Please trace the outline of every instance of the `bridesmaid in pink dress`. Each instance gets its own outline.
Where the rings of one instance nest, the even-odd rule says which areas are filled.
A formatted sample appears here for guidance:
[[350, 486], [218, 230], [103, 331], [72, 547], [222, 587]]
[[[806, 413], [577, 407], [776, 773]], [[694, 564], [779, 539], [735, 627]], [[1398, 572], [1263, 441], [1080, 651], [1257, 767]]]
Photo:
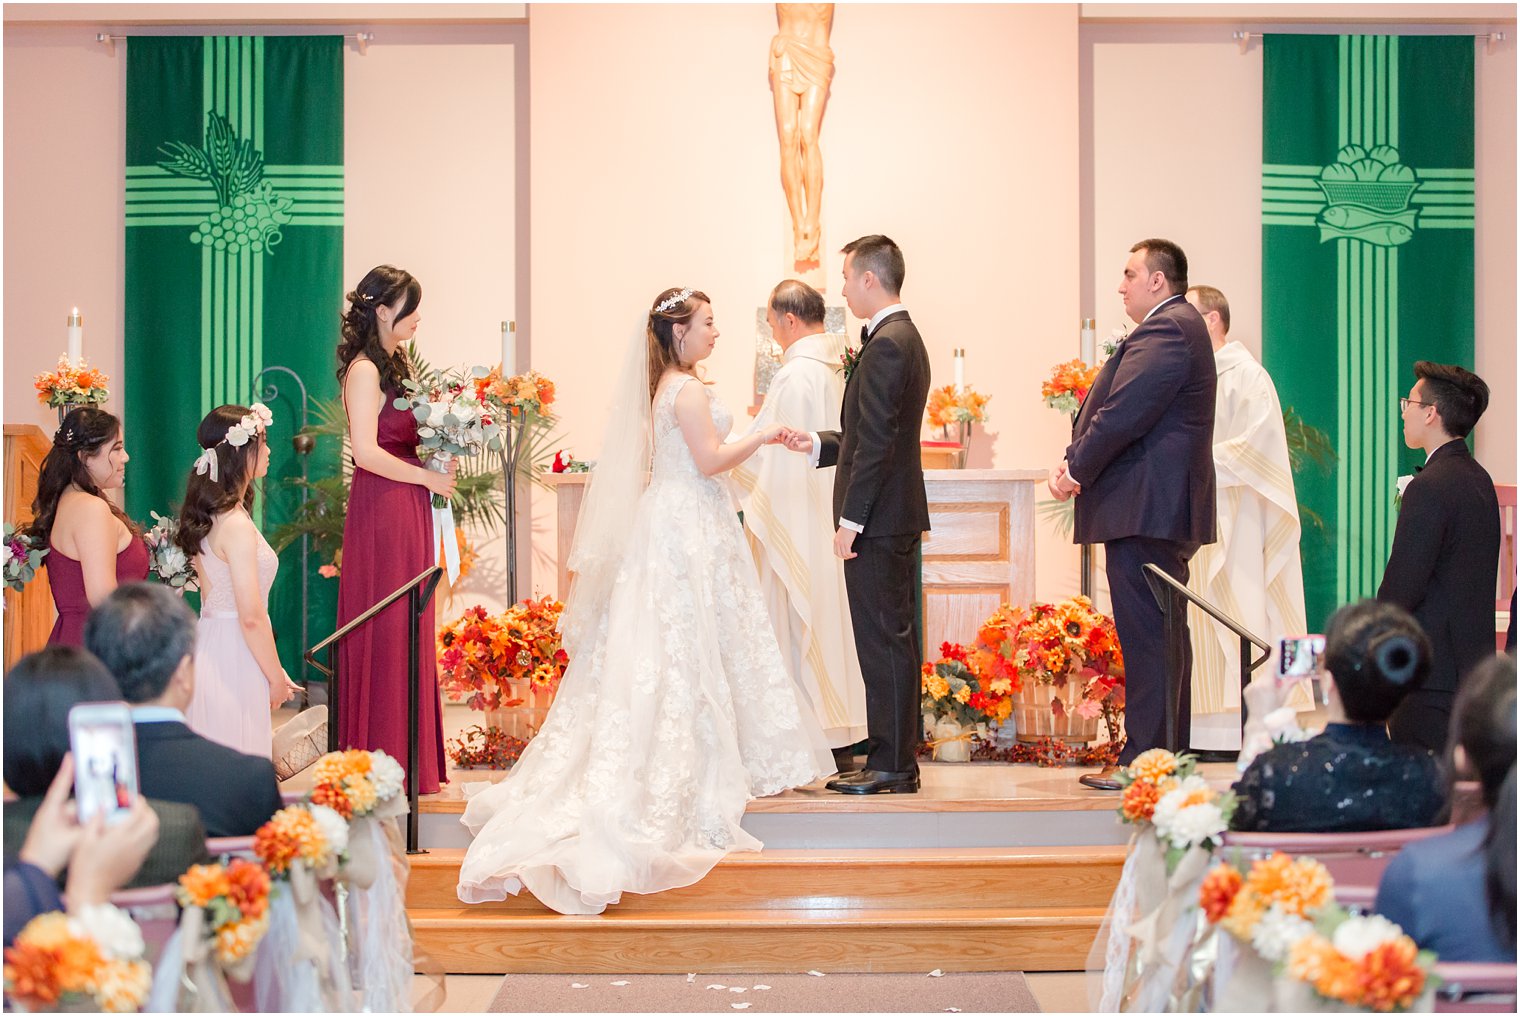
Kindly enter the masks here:
[[268, 473], [269, 452], [266, 429], [272, 417], [265, 406], [222, 405], [203, 418], [196, 435], [202, 451], [188, 477], [176, 543], [196, 567], [202, 599], [196, 636], [194, 697], [185, 711], [187, 724], [197, 733], [248, 755], [271, 756], [272, 712], [299, 691], [281, 664], [267, 607], [269, 590], [278, 571], [279, 557], [261, 535], [251, 516], [255, 481]]
[[145, 580], [149, 569], [149, 553], [137, 527], [107, 495], [123, 488], [127, 455], [120, 421], [109, 412], [86, 405], [67, 414], [42, 465], [33, 506], [33, 522], [26, 528], [35, 544], [49, 547], [45, 563], [58, 616], [47, 642], [82, 647], [84, 623], [92, 606], [103, 601], [122, 583]]
[[[408, 272], [386, 265], [372, 269], [346, 298], [351, 304], [343, 319], [338, 376], [343, 389], [354, 463], [344, 536], [337, 623], [341, 627], [426, 569], [435, 560], [430, 507], [433, 492], [451, 498], [455, 485], [454, 474], [424, 470], [417, 456], [417, 425], [411, 411], [393, 408], [393, 400], [402, 394], [400, 381], [410, 376], [409, 366], [399, 347], [411, 340], [420, 321], [421, 286]], [[408, 605], [404, 597], [337, 645], [339, 743], [342, 748], [382, 749], [405, 766], [408, 758]], [[419, 793], [436, 793], [446, 772], [436, 668], [434, 611], [430, 603], [419, 624]]]

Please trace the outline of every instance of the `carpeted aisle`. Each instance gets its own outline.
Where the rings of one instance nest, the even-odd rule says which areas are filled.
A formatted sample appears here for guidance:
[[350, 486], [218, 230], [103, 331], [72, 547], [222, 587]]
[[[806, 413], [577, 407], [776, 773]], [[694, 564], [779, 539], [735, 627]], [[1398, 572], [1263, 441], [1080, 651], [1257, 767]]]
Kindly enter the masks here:
[[786, 1012], [1035, 1012], [1041, 1011], [1022, 972], [1001, 973], [889, 974], [566, 975], [507, 975], [486, 1011], [493, 1012], [696, 1012], [746, 1014]]

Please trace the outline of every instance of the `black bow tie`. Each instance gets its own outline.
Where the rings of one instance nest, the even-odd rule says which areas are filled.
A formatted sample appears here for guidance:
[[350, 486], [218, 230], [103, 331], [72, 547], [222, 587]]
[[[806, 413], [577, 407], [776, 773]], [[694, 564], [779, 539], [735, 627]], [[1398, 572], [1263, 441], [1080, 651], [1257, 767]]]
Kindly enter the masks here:
[[860, 333], [862, 348], [871, 338], [869, 325], [863, 325]]
[[1414, 468], [1414, 474], [1419, 474], [1425, 466], [1421, 465]]

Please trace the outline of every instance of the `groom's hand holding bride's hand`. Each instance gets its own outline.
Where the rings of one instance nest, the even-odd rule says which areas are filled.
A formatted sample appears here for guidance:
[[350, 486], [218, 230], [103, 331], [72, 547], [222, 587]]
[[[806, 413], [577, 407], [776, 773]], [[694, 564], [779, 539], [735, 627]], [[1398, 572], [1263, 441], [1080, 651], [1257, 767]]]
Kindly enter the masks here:
[[809, 454], [812, 450], [812, 438], [809, 432], [789, 430], [785, 442], [787, 446], [791, 451]]
[[781, 425], [772, 425], [761, 432], [763, 445], [780, 444], [790, 445], [790, 441], [795, 433], [791, 428]]

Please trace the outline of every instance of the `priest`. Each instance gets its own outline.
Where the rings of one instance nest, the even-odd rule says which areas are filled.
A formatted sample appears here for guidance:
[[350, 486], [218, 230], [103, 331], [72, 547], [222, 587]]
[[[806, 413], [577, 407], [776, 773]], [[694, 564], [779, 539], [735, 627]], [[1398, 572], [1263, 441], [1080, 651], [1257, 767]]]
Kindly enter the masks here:
[[[833, 552], [834, 520], [832, 505], [833, 469], [813, 469], [805, 456], [792, 454], [782, 445], [764, 447], [733, 472], [763, 592], [784, 660], [802, 692], [812, 703], [842, 771], [854, 768], [850, 747], [867, 736], [865, 687], [856, 651], [842, 565]], [[820, 293], [798, 280], [786, 280], [774, 287], [767, 304], [767, 321], [782, 352], [782, 364], [775, 374], [754, 424], [757, 429], [778, 423], [805, 432], [839, 429], [843, 391], [839, 343], [824, 332], [825, 304]]]
[[[1267, 371], [1240, 342], [1228, 340], [1230, 309], [1223, 292], [1211, 286], [1193, 286], [1185, 295], [1204, 318], [1214, 350], [1218, 377], [1213, 445], [1218, 497], [1218, 542], [1201, 548], [1195, 557], [1189, 587], [1273, 646], [1273, 658], [1255, 673], [1256, 682], [1273, 682], [1269, 701], [1284, 704], [1275, 686], [1277, 640], [1307, 633], [1300, 547], [1301, 529], [1282, 413], [1276, 389]], [[1192, 747], [1202, 750], [1234, 751], [1240, 748], [1240, 644], [1238, 636], [1216, 622], [1208, 620], [1190, 626], [1193, 652]], [[1310, 697], [1299, 684], [1290, 704], [1309, 709]]]

